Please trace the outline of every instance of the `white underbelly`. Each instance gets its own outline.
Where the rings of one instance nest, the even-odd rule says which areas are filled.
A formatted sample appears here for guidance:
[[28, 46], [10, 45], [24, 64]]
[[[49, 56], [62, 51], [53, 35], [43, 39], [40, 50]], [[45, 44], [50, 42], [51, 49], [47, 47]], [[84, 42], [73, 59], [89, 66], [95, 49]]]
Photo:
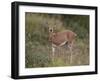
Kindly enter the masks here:
[[54, 47], [62, 46], [66, 44], [66, 41], [62, 42], [60, 45], [52, 44], [53, 48]]
[[59, 46], [62, 46], [66, 44], [66, 41], [62, 42]]

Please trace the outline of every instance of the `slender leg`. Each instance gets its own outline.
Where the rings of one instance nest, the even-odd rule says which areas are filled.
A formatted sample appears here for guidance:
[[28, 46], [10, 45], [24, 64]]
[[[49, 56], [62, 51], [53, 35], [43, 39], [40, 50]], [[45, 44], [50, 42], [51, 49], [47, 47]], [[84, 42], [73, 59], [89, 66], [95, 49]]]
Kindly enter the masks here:
[[72, 47], [70, 47], [70, 54], [71, 52], [70, 59], [70, 63], [72, 63]]
[[68, 45], [70, 52], [70, 63], [72, 63], [72, 43]]
[[55, 47], [52, 46], [52, 61], [54, 61], [55, 53]]

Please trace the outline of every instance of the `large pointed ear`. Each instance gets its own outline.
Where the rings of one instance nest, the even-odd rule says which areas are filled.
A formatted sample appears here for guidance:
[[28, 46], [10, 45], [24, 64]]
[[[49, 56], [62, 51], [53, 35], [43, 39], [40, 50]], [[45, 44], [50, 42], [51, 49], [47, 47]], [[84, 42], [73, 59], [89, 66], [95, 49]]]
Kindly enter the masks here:
[[54, 32], [56, 33], [57, 32], [57, 28], [56, 23], [53, 28]]
[[49, 32], [49, 25], [48, 21], [45, 21], [45, 27], [48, 32]]

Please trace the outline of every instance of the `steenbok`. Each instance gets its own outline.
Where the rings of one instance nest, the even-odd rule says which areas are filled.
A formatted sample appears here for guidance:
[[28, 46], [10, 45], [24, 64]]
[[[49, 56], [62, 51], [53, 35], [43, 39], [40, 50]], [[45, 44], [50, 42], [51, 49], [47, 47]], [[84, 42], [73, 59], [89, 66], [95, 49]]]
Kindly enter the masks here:
[[70, 64], [72, 61], [72, 53], [73, 45], [76, 35], [76, 33], [75, 33], [70, 30], [65, 30], [60, 32], [56, 32], [53, 30], [53, 26], [52, 28], [49, 28], [49, 41], [51, 42], [52, 46], [52, 55], [54, 59], [55, 53], [55, 48], [60, 47], [66, 45], [67, 45], [69, 49], [71, 55], [70, 56]]

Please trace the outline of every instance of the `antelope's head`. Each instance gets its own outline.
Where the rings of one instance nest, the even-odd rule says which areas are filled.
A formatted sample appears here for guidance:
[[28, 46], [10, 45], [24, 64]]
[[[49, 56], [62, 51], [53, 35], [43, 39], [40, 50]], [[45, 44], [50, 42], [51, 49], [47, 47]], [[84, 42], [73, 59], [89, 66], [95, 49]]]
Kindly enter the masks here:
[[56, 35], [55, 28], [56, 27], [49, 27], [49, 41], [52, 42], [52, 40], [55, 36]]

